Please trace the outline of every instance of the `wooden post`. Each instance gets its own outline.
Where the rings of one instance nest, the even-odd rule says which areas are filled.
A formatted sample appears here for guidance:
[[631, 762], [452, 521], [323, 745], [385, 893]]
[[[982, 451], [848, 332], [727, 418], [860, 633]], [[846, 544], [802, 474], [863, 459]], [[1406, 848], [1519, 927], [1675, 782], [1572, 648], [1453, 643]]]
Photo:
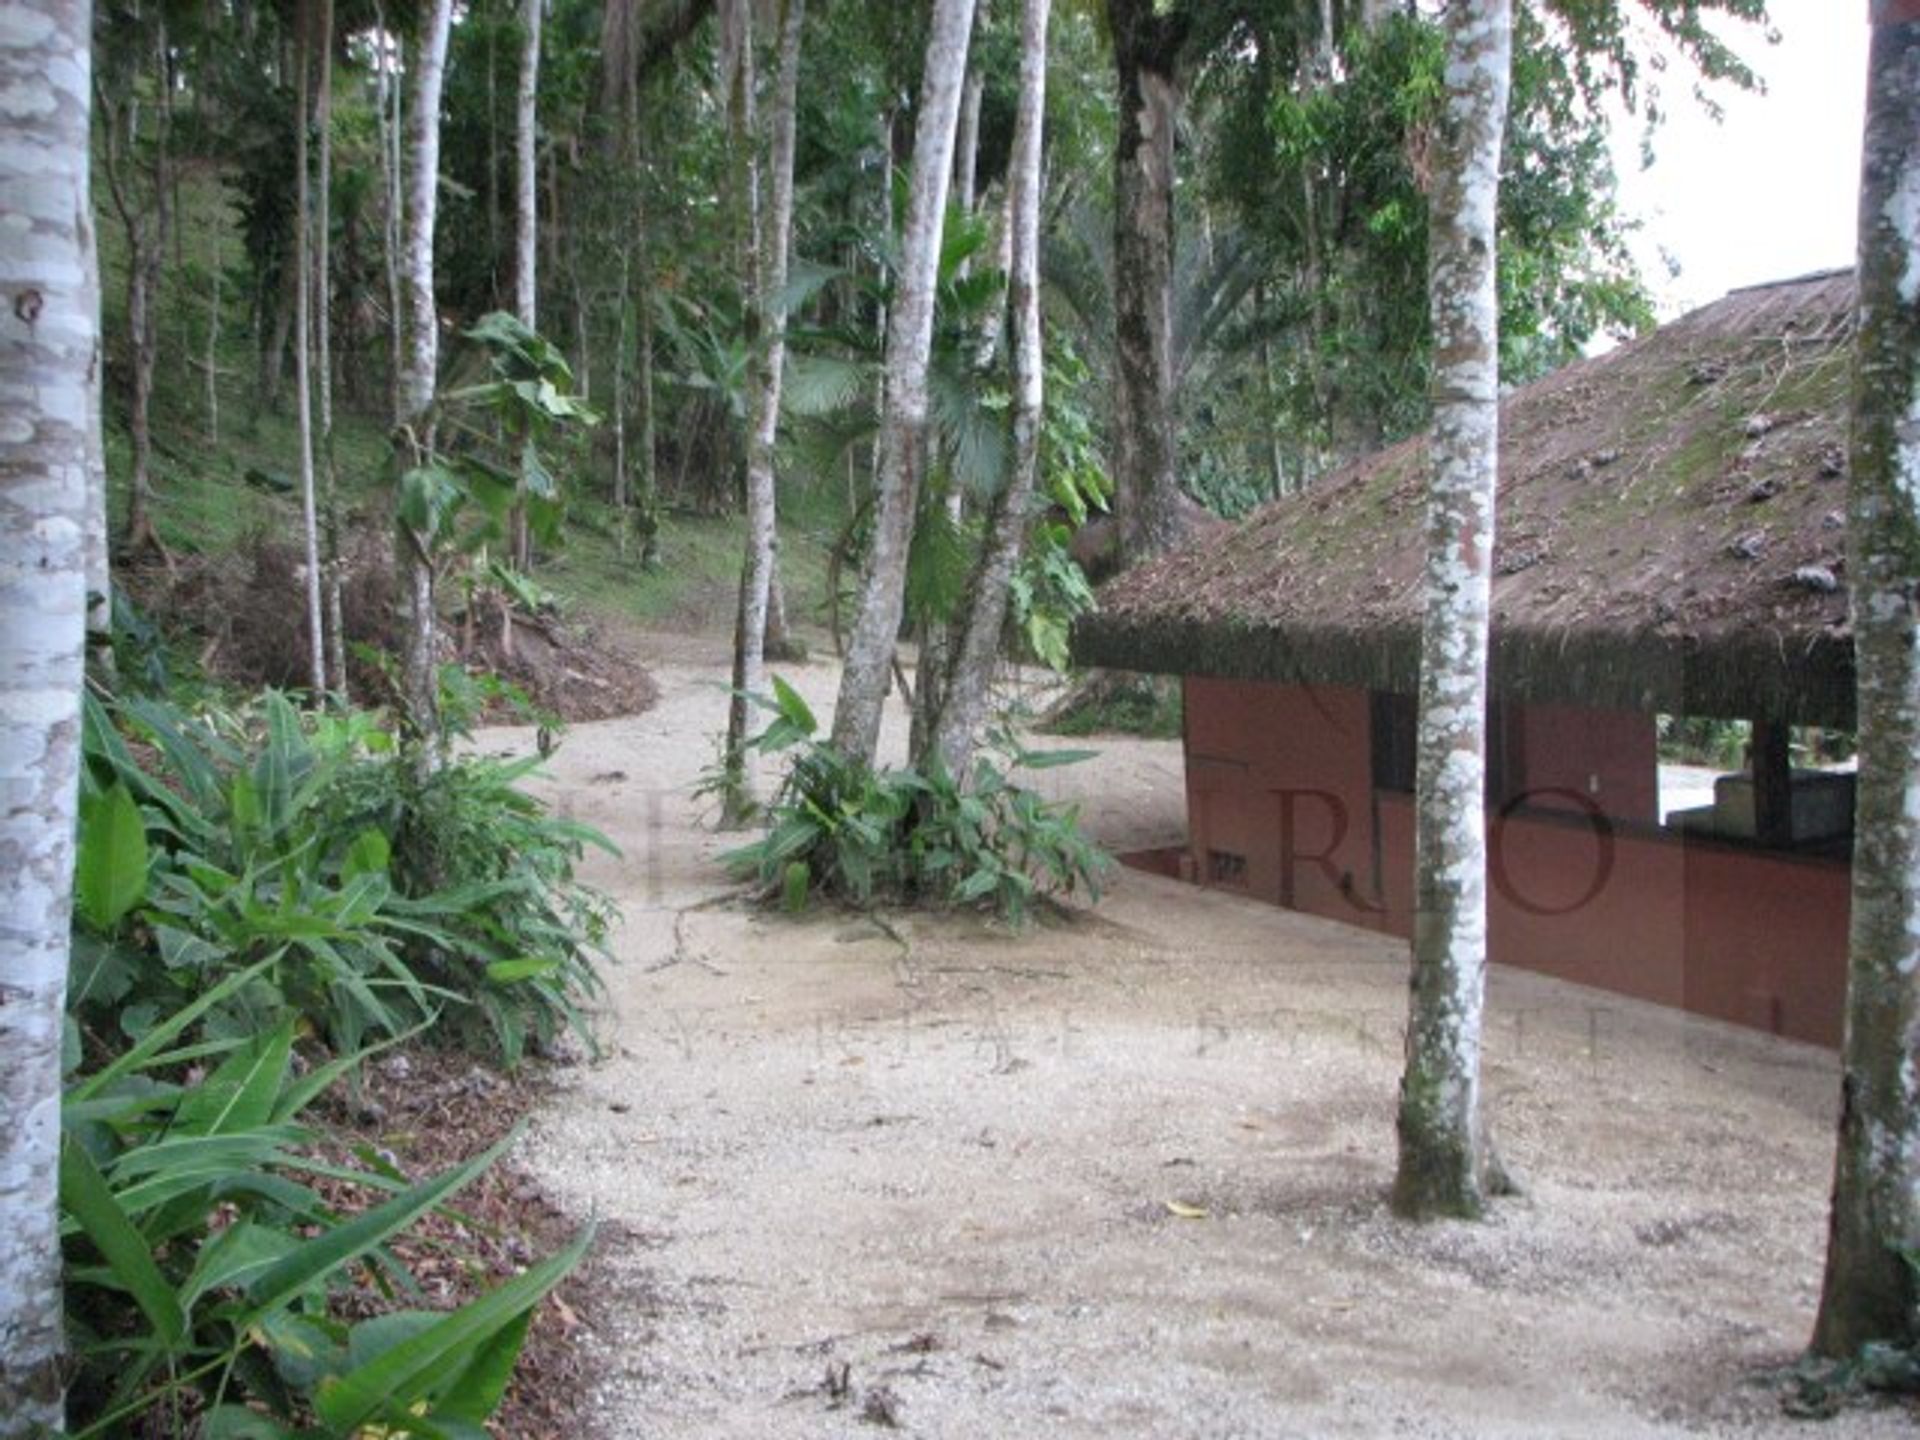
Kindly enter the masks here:
[[1753, 785], [1755, 824], [1755, 838], [1763, 845], [1782, 848], [1791, 846], [1793, 839], [1791, 781], [1790, 733], [1788, 725], [1771, 720], [1756, 719], [1752, 724], [1750, 763]]

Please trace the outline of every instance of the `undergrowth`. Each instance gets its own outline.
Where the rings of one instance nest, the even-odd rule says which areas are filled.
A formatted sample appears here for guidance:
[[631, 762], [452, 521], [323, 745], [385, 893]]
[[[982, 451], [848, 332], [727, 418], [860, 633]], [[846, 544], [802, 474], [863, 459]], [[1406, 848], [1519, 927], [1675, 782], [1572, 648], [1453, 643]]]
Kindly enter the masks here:
[[1016, 925], [1044, 898], [1084, 891], [1097, 901], [1109, 858], [1080, 831], [1077, 807], [1052, 803], [1011, 779], [1014, 771], [1050, 768], [1091, 758], [1092, 751], [1027, 751], [1004, 729], [992, 736], [991, 754], [977, 758], [964, 784], [933, 760], [922, 768], [873, 768], [817, 738], [816, 719], [798, 693], [775, 676], [773, 697], [756, 700], [774, 719], [750, 744], [762, 754], [791, 753], [791, 761], [765, 816], [765, 836], [725, 857], [738, 874], [751, 877], [789, 911], [799, 911], [816, 895], [862, 906], [882, 898], [911, 903], [990, 907]]

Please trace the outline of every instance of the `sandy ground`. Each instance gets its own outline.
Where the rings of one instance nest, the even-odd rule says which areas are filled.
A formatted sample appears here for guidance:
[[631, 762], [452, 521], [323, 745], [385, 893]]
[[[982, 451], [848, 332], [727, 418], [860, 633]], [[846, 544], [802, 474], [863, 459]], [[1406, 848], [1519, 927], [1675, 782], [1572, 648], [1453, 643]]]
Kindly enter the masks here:
[[[1620, 1436], [1804, 1433], [1781, 1415], [1766, 1378], [1808, 1334], [1818, 1283], [1836, 1079], [1829, 1055], [1525, 974], [1495, 975], [1487, 1084], [1496, 1137], [1528, 1189], [1482, 1225], [1407, 1226], [1386, 1214], [1405, 981], [1402, 949], [1375, 936], [1144, 875], [1120, 873], [1101, 906], [1014, 937], [974, 917], [816, 915], [794, 920], [712, 901], [730, 888], [689, 787], [723, 715], [718, 642], [677, 639], [652, 642], [662, 702], [645, 716], [575, 728], [552, 766], [557, 803], [616, 837], [627, 854], [592, 871], [623, 905], [606, 1062], [581, 1068], [536, 1120], [529, 1159], [571, 1203], [607, 1224], [608, 1319], [595, 1339], [603, 1436], [846, 1436], [889, 1423], [923, 1436]], [[1046, 773], [1056, 787], [1082, 786], [1095, 831], [1118, 847], [1175, 841], [1182, 831], [1178, 745], [1113, 740], [1097, 764]], [[1910, 1434], [1912, 1417], [1884, 1410], [1843, 1414], [1823, 1435]], [[818, 664], [788, 672], [825, 711], [834, 673]]]

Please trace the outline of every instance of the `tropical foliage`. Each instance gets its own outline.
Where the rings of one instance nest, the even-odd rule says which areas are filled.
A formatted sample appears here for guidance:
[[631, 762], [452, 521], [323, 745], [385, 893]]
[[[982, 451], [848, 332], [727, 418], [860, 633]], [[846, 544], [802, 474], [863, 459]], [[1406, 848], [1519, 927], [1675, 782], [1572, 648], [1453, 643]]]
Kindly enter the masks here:
[[945, 772], [934, 753], [921, 769], [870, 767], [817, 738], [817, 721], [801, 695], [776, 676], [773, 696], [758, 699], [773, 718], [753, 743], [766, 754], [789, 754], [791, 763], [766, 815], [767, 835], [727, 856], [729, 863], [790, 910], [801, 910], [815, 893], [860, 906], [886, 899], [993, 909], [1010, 923], [1021, 923], [1047, 898], [1085, 892], [1097, 899], [1109, 860], [1079, 829], [1077, 807], [1053, 803], [1012, 780], [1014, 772], [1043, 770], [1092, 758], [1086, 750], [1026, 750], [1005, 730], [996, 735], [993, 755], [978, 757], [964, 785]]

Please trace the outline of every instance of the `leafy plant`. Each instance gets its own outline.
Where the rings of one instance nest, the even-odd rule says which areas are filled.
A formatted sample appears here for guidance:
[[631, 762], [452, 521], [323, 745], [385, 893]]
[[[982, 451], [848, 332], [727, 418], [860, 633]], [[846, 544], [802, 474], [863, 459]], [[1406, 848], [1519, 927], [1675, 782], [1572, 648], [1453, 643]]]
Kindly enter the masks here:
[[[221, 1034], [209, 1023], [250, 988], [266, 981], [278, 957], [270, 953], [152, 1025], [137, 1043], [72, 1080], [65, 1099], [61, 1178], [69, 1328], [78, 1365], [69, 1404], [78, 1436], [161, 1431], [235, 1437], [367, 1434], [371, 1425], [419, 1436], [473, 1436], [502, 1398], [535, 1304], [577, 1264], [591, 1238], [585, 1230], [568, 1248], [458, 1310], [401, 1310], [350, 1323], [337, 1315], [329, 1300], [361, 1276], [389, 1295], [416, 1286], [387, 1246], [491, 1166], [514, 1137], [432, 1178], [411, 1183], [389, 1165], [341, 1168], [316, 1156], [324, 1137], [301, 1120], [308, 1107], [363, 1057], [355, 1052], [300, 1072], [294, 1061], [300, 1019], [290, 1011], [249, 1038]], [[370, 1197], [358, 1214], [340, 1213], [310, 1181], [349, 1182]]]
[[726, 861], [795, 911], [817, 892], [862, 905], [884, 895], [912, 902], [991, 906], [1012, 923], [1024, 922], [1039, 899], [1084, 889], [1097, 900], [1108, 859], [1079, 829], [1077, 807], [1056, 805], [1011, 780], [1014, 769], [1040, 770], [1090, 759], [1091, 751], [1027, 751], [1004, 728], [994, 733], [991, 758], [980, 757], [964, 785], [933, 760], [925, 770], [871, 768], [816, 738], [817, 723], [805, 701], [784, 680], [773, 678], [774, 696], [757, 700], [774, 718], [753, 744], [764, 753], [793, 752], [793, 760], [767, 813], [765, 837], [728, 855]]
[[437, 552], [470, 553], [505, 538], [509, 516], [516, 502], [525, 505], [529, 525], [543, 540], [555, 539], [564, 513], [558, 480], [543, 460], [541, 445], [568, 427], [596, 425], [599, 416], [572, 392], [574, 377], [560, 349], [507, 312], [491, 312], [465, 333], [485, 357], [486, 379], [449, 390], [439, 401], [439, 421], [449, 440], [431, 459], [401, 477], [399, 511], [404, 524]]
[[371, 716], [356, 711], [304, 721], [283, 697], [269, 693], [255, 710], [198, 717], [150, 699], [87, 707], [76, 889], [75, 965], [71, 988], [74, 1042], [107, 1052], [240, 968], [260, 967], [251, 983], [227, 994], [205, 1023], [216, 1036], [252, 1036], [271, 1017], [291, 1008], [341, 1054], [359, 1049], [370, 1035], [394, 1035], [442, 1013], [456, 1034], [470, 1036], [477, 1020], [509, 1064], [519, 1058], [529, 1037], [550, 1038], [562, 1023], [586, 1033], [582, 1005], [599, 990], [595, 966], [610, 909], [604, 898], [574, 881], [574, 865], [587, 844], [609, 844], [591, 830], [549, 815], [518, 784], [538, 764], [462, 759], [422, 778]]

